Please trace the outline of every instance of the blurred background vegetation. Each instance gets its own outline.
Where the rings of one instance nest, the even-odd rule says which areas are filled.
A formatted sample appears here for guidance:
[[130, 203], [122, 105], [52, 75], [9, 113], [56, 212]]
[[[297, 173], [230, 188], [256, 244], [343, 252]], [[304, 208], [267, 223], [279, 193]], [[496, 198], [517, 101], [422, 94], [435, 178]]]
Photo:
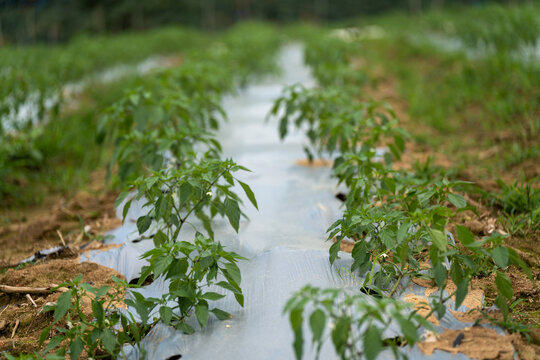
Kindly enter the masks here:
[[299, 20], [320, 22], [337, 21], [342, 19], [377, 14], [390, 11], [404, 11], [412, 13], [418, 13], [424, 10], [460, 5], [478, 6], [487, 3], [512, 3], [529, 2], [521, 0], [492, 1], [472, 0], [305, 0], [163, 0], [143, 1], [129, 0], [0, 0], [0, 43], [62, 42], [80, 33], [111, 33], [129, 30], [145, 30], [171, 24], [178, 24], [211, 30], [215, 30], [230, 26], [239, 21], [248, 19], [265, 20], [281, 24]]

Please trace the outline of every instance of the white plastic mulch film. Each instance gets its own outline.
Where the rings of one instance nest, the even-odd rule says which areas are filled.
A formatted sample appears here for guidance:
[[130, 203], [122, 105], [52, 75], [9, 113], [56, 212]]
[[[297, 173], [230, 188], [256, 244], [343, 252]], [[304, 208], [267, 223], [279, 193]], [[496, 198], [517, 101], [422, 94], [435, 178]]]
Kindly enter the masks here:
[[[292, 294], [308, 284], [319, 287], [347, 288], [355, 292], [359, 291], [359, 281], [350, 277], [345, 269], [349, 269], [352, 262], [350, 254], [340, 253], [341, 258], [331, 267], [328, 258], [328, 249], [331, 245], [326, 239], [326, 230], [342, 213], [341, 203], [334, 196], [337, 190], [329, 168], [305, 167], [294, 164], [298, 160], [304, 158], [303, 145], [306, 141], [302, 134], [294, 133], [283, 143], [279, 141], [276, 123], [264, 121], [275, 99], [279, 97], [284, 86], [296, 83], [312, 86], [315, 82], [303, 62], [301, 45], [288, 45], [281, 51], [280, 60], [283, 71], [280, 77], [250, 86], [234, 97], [227, 98], [223, 104], [231, 122], [224, 124], [218, 136], [224, 150], [224, 155], [253, 171], [240, 178], [251, 186], [257, 198], [259, 211], [247, 205], [245, 210], [250, 219], [242, 221], [238, 235], [234, 232], [225, 220], [216, 224], [215, 239], [225, 245], [228, 250], [236, 251], [250, 260], [240, 262], [245, 303], [242, 309], [230, 295], [213, 304], [234, 315], [231, 320], [220, 321], [212, 317], [205, 329], [199, 329], [194, 318], [192, 324], [198, 331], [191, 336], [159, 323], [142, 342], [148, 359], [206, 359], [294, 359], [293, 336], [287, 317], [282, 315], [283, 306]], [[145, 261], [140, 259], [141, 254], [153, 247], [152, 239], [140, 241], [134, 220], [145, 212], [139, 204], [133, 204], [124, 225], [109, 233], [114, 237], [107, 242], [125, 245], [105, 252], [89, 252], [82, 260], [89, 260], [115, 269], [127, 277], [128, 281], [137, 278]], [[412, 359], [468, 359], [463, 355], [453, 355], [437, 350], [430, 358], [415, 348], [402, 350]], [[167, 288], [167, 284], [158, 280], [138, 291], [146, 296], [159, 297]], [[472, 325], [458, 322], [448, 311], [439, 324], [445, 328], [460, 329]], [[337, 358], [329, 339], [322, 350], [320, 359], [333, 359]], [[304, 360], [315, 358], [308, 334], [305, 340]], [[128, 359], [141, 359], [140, 349], [130, 348], [125, 351]], [[194, 234], [186, 227], [181, 236], [183, 240], [191, 240]], [[421, 294], [425, 289], [415, 285], [407, 292]], [[396, 336], [397, 327], [388, 329], [385, 335]], [[390, 353], [382, 353], [381, 358], [393, 358]], [[147, 232], [151, 234], [155, 230], [151, 227]]]

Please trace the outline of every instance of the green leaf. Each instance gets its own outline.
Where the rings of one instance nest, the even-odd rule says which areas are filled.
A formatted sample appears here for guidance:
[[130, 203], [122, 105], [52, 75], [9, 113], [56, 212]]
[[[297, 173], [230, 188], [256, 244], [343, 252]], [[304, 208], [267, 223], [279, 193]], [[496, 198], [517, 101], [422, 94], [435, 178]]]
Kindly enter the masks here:
[[408, 235], [408, 231], [410, 227], [410, 223], [409, 222], [405, 222], [403, 223], [402, 223], [398, 230], [397, 235], [397, 242], [400, 243], [402, 242], [406, 239]]
[[442, 319], [444, 316], [447, 310], [447, 308], [444, 304], [439, 302], [434, 302], [436, 303], [432, 303], [432, 308], [434, 308], [438, 319]]
[[92, 310], [98, 324], [98, 326], [102, 326], [104, 319], [105, 316], [102, 304], [98, 301], [94, 300], [92, 300]]
[[202, 327], [206, 326], [209, 316], [209, 314], [208, 305], [204, 303], [198, 303], [195, 308], [195, 314], [198, 321], [201, 327]]
[[130, 193], [129, 191], [123, 191], [125, 192], [121, 192], [115, 201], [114, 205], [115, 209], [116, 207], [117, 209], [124, 200]]
[[157, 247], [159, 247], [168, 242], [168, 238], [163, 231], [159, 230], [154, 236], [153, 239], [154, 245]]
[[413, 345], [418, 339], [418, 335], [417, 328], [414, 323], [410, 320], [404, 317], [399, 313], [396, 312], [393, 317], [396, 318], [399, 324], [401, 330], [407, 341], [408, 345]]
[[180, 206], [182, 206], [188, 199], [191, 195], [193, 191], [193, 188], [191, 184], [187, 182], [183, 182], [180, 186], [179, 193]]
[[78, 336], [74, 341], [70, 343], [69, 350], [70, 348], [70, 356], [71, 360], [77, 360], [82, 352], [84, 345], [82, 339]]
[[507, 318], [509, 313], [509, 308], [505, 298], [503, 295], [499, 294], [495, 300], [495, 305], [500, 309], [502, 314], [503, 314], [503, 319], [506, 321]]
[[403, 153], [405, 148], [405, 141], [403, 137], [399, 135], [395, 135], [394, 138], [394, 142], [397, 148], [399, 149], [400, 153]]
[[340, 317], [337, 319], [335, 327], [332, 332], [331, 336], [336, 352], [343, 357], [345, 352], [350, 331], [351, 318], [347, 316], [345, 317]]
[[209, 310], [220, 320], [227, 320], [231, 318], [233, 316], [227, 312], [217, 308], [213, 308], [215, 309]]
[[326, 321], [326, 317], [325, 312], [320, 309], [316, 309], [311, 315], [309, 321], [310, 326], [312, 333], [312, 343], [320, 342], [325, 329]]
[[510, 301], [512, 301], [513, 293], [512, 284], [510, 280], [507, 276], [507, 275], [501, 272], [497, 271], [497, 273], [495, 281], [499, 294], [503, 296]]
[[48, 337], [52, 328], [52, 325], [50, 325], [43, 329], [43, 330], [40, 335], [39, 344], [40, 347]]
[[65, 338], [63, 334], [59, 334], [51, 339], [43, 351], [45, 353], [47, 353], [58, 347], [60, 344]]
[[232, 285], [227, 282], [223, 281], [219, 282], [216, 285], [221, 287], [234, 293], [234, 294], [238, 294], [240, 293], [240, 289], [239, 288]]
[[433, 267], [433, 275], [436, 283], [439, 288], [443, 288], [445, 282], [447, 277], [447, 271], [445, 267], [439, 262], [438, 264]]
[[159, 310], [161, 320], [166, 324], [169, 325], [171, 321], [173, 314], [173, 312], [171, 308], [167, 306], [161, 306]]
[[294, 333], [294, 338], [293, 347], [295, 352], [296, 358], [298, 360], [302, 359], [303, 351], [303, 333], [302, 329], [303, 317], [303, 308], [294, 308], [290, 313], [289, 320]]
[[433, 243], [440, 251], [444, 251], [446, 250], [447, 242], [446, 234], [442, 231], [434, 229], [429, 229], [430, 233]]
[[467, 203], [465, 199], [462, 195], [453, 193], [449, 193], [448, 196], [448, 200], [459, 209], [463, 208], [467, 206]]
[[340, 250], [340, 246], [341, 240], [338, 236], [337, 242], [333, 243], [329, 250], [329, 258], [330, 264], [333, 264], [334, 262], [338, 257], [338, 253]]
[[238, 180], [237, 180], [243, 189], [246, 195], [250, 201], [254, 206], [258, 211], [258, 205], [254, 194], [249, 186], [245, 183]]
[[155, 210], [156, 218], [158, 219], [163, 218], [167, 219], [170, 212], [171, 205], [170, 207], [169, 197], [163, 196], [158, 199], [158, 200], [155, 205]]
[[116, 342], [116, 338], [114, 334], [111, 330], [107, 328], [106, 330], [105, 328], [101, 334], [101, 338], [106, 351], [111, 355], [115, 355]]
[[202, 295], [203, 300], [204, 299], [214, 301], [218, 300], [224, 297], [225, 297], [225, 295], [214, 292], [207, 292]]
[[137, 219], [137, 224], [136, 222], [137, 228], [138, 230], [141, 235], [146, 231], [147, 231], [151, 224], [152, 220], [150, 216], [146, 215], [147, 216], [142, 216]]
[[463, 270], [460, 263], [457, 261], [452, 261], [452, 264], [450, 270], [450, 274], [451, 278], [454, 283], [454, 284], [458, 284], [463, 280], [464, 276]]
[[226, 198], [224, 202], [225, 212], [226, 215], [231, 225], [235, 230], [237, 233], [239, 229], [239, 224], [241, 212], [237, 201], [229, 198]]
[[176, 324], [176, 328], [184, 332], [185, 334], [190, 335], [194, 333], [195, 331], [195, 329], [189, 325], [183, 322], [179, 322], [181, 323]]
[[466, 227], [465, 226], [457, 225], [456, 230], [458, 238], [462, 244], [463, 245], [467, 247], [475, 243], [475, 238], [471, 231]]
[[505, 268], [508, 264], [510, 256], [508, 249], [505, 247], [498, 247], [492, 250], [492, 255], [493, 259], [497, 265], [501, 268]]
[[122, 211], [122, 222], [126, 221], [126, 218], [129, 211], [130, 206], [131, 208], [131, 204], [133, 201], [133, 199], [129, 199], [124, 206], [124, 209]]
[[223, 176], [229, 185], [230, 184], [232, 187], [234, 184], [234, 179], [230, 173], [230, 172], [225, 171], [227, 172], [225, 172], [224, 171]]
[[237, 301], [239, 305], [243, 307], [244, 305], [244, 296], [240, 293], [234, 293], [234, 296]]
[[288, 122], [288, 120], [286, 116], [284, 116], [280, 119], [279, 128], [279, 135], [281, 140], [283, 140], [287, 134]]
[[54, 320], [53, 322], [55, 323], [63, 317], [64, 317], [67, 312], [71, 306], [71, 295], [72, 297], [71, 291], [68, 291], [61, 294], [57, 302], [54, 314]]
[[212, 228], [211, 219], [203, 212], [205, 211], [196, 211], [195, 214], [198, 218], [202, 221], [204, 229], [205, 229], [209, 237], [212, 239], [214, 238], [214, 233]]
[[430, 190], [418, 194], [418, 200], [422, 206], [426, 206], [431, 198], [435, 193], [435, 191], [434, 190]]
[[[132, 304], [140, 317], [143, 324], [147, 324], [148, 322], [149, 314], [149, 310], [147, 307], [143, 302], [139, 301], [133, 301], [133, 304]], [[127, 304], [127, 299], [126, 302]]]
[[227, 273], [236, 284], [240, 285], [241, 281], [241, 275], [240, 271], [238, 267], [235, 263], [226, 263], [225, 266]]
[[468, 292], [468, 287], [469, 283], [467, 279], [466, 279], [462, 281], [462, 282], [458, 284], [455, 297], [455, 309], [456, 311], [463, 302]]
[[381, 239], [384, 244], [386, 248], [386, 250], [389, 250], [393, 249], [396, 244], [396, 237], [393, 231], [390, 230], [385, 228], [386, 229], [383, 229], [380, 235]]
[[130, 101], [133, 104], [131, 105], [137, 106], [139, 102], [140, 97], [139, 94], [133, 93], [128, 96]]
[[153, 260], [151, 266], [153, 267], [153, 271], [156, 277], [166, 272], [166, 271], [171, 264], [173, 259], [170, 255], [166, 255], [168, 256], [162, 256], [156, 259], [155, 262]]

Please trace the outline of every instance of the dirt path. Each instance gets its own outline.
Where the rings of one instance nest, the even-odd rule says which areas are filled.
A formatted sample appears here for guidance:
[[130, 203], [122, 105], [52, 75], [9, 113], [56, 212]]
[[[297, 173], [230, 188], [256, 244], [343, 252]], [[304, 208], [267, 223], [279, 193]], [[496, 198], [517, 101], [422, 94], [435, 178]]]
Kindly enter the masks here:
[[[114, 202], [117, 196], [117, 191], [105, 191], [105, 171], [98, 171], [92, 174], [92, 179], [84, 191], [80, 191], [72, 198], [68, 199], [58, 196], [51, 196], [38, 206], [1, 212], [2, 219], [9, 219], [9, 224], [0, 226], [0, 285], [19, 287], [51, 287], [71, 280], [83, 273], [83, 281], [92, 283], [96, 286], [113, 285], [111, 274], [121, 278], [121, 274], [112, 269], [90, 262], [79, 263], [79, 254], [93, 250], [104, 251], [112, 247], [99, 242], [107, 231], [117, 227], [121, 224], [114, 211]], [[31, 295], [7, 293], [0, 289], [0, 352], [6, 351], [12, 354], [27, 353], [38, 350], [39, 337], [42, 329], [49, 325], [53, 314], [41, 312], [44, 305], [56, 301], [59, 296], [58, 292]], [[41, 250], [60, 246], [59, 252], [46, 256]], [[25, 265], [16, 266], [21, 260], [33, 257], [34, 261]]]
[[73, 197], [68, 199], [57, 195], [48, 196], [42, 204], [26, 208], [21, 208], [1, 211], [0, 216], [4, 222], [0, 228], [0, 247], [2, 251], [0, 255], [0, 266], [12, 265], [31, 256], [37, 251], [65, 244], [77, 245], [93, 240], [101, 240], [105, 232], [119, 226], [122, 222], [116, 218], [113, 204], [119, 192], [105, 190], [105, 171], [101, 170], [92, 174], [90, 183]]

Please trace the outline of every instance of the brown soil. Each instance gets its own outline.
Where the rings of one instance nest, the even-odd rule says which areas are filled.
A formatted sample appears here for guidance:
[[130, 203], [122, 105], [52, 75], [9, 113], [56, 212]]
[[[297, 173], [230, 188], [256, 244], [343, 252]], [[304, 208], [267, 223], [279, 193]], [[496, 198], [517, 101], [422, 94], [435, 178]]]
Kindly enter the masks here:
[[296, 161], [295, 164], [299, 166], [308, 167], [332, 167], [333, 163], [333, 161], [331, 160], [315, 158], [310, 163], [309, 159], [305, 158]]
[[[8, 267], [7, 271], [0, 274], [0, 285], [35, 287], [49, 287], [69, 281], [82, 274], [82, 281], [97, 287], [114, 285], [111, 276], [124, 277], [112, 269], [88, 262], [79, 263], [79, 254], [92, 250], [105, 250], [118, 245], [105, 245], [99, 241], [105, 232], [121, 225], [121, 221], [116, 218], [114, 208], [117, 192], [104, 190], [105, 178], [105, 171], [96, 171], [86, 189], [77, 193], [70, 199], [52, 195], [40, 205], [27, 208], [12, 209], [1, 213], [3, 219], [9, 219], [9, 224], [0, 227], [0, 269]], [[23, 294], [8, 294], [0, 292], [0, 352], [5, 351], [14, 354], [32, 352], [38, 350], [39, 337], [42, 330], [52, 322], [52, 313], [41, 311], [46, 303], [54, 303], [59, 298], [60, 292], [31, 296], [36, 306]], [[22, 260], [33, 255], [37, 252], [55, 246], [62, 247], [59, 252], [49, 256], [36, 256], [37, 262], [33, 264], [15, 266]], [[83, 312], [88, 314], [92, 311], [86, 303]]]
[[494, 359], [509, 360], [513, 359], [514, 349], [512, 341], [512, 337], [498, 335], [493, 329], [476, 326], [460, 330], [447, 330], [443, 333], [438, 335], [431, 341], [418, 343], [419, 348], [427, 355], [431, 355], [434, 350], [442, 350], [453, 354], [462, 353], [474, 359]]
[[480, 359], [484, 360], [493, 359], [514, 359], [514, 352], [518, 353], [520, 359], [525, 360], [535, 360], [539, 359], [540, 353], [540, 346], [534, 341], [531, 343], [526, 343], [518, 334], [510, 335], [498, 335], [495, 330], [479, 326], [474, 326], [460, 330], [446, 330], [441, 334], [427, 333], [424, 340], [418, 344], [421, 351], [430, 356], [436, 350], [442, 350], [453, 354], [462, 353], [474, 359]]
[[0, 255], [0, 267], [15, 264], [40, 250], [63, 245], [62, 239], [67, 244], [80, 244], [87, 241], [100, 238], [105, 232], [121, 225], [121, 221], [117, 218], [114, 209], [114, 202], [118, 194], [116, 191], [103, 191], [105, 171], [97, 171], [93, 176], [93, 181], [87, 190], [78, 192], [73, 198], [69, 199], [53, 196], [45, 200], [43, 204], [29, 208], [15, 209], [4, 211], [0, 214], [4, 219], [10, 219], [10, 223], [0, 227], [0, 247], [2, 251]]

